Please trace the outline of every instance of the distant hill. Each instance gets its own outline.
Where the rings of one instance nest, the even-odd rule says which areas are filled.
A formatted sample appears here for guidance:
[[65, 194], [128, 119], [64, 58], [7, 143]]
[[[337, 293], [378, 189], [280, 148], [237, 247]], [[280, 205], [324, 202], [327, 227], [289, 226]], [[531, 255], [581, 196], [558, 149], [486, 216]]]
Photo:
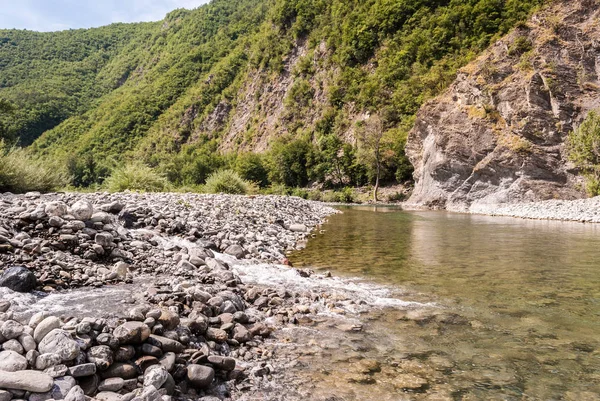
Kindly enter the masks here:
[[278, 144], [301, 139], [322, 149], [328, 138], [337, 138], [355, 147], [358, 127], [374, 113], [381, 115], [391, 143], [384, 167], [387, 180], [406, 175], [405, 139], [422, 104], [449, 87], [459, 70], [542, 4], [543, 0], [216, 0], [193, 11], [176, 10], [157, 23], [117, 24], [101, 28], [48, 33], [0, 29], [0, 98], [11, 102], [17, 111], [0, 116], [8, 138], [15, 138], [38, 153], [70, 163], [77, 175], [83, 163], [94, 166], [78, 184], [86, 185], [101, 179], [103, 168], [128, 158], [140, 159], [166, 173], [172, 181], [185, 181], [185, 171], [197, 168], [202, 157], [216, 153], [263, 152]]

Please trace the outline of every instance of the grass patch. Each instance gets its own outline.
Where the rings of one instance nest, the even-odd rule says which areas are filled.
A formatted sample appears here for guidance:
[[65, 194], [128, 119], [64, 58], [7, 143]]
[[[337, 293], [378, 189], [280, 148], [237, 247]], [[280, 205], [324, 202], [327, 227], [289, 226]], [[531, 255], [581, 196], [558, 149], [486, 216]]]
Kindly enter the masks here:
[[4, 192], [23, 193], [32, 191], [47, 192], [58, 190], [63, 188], [68, 184], [69, 180], [65, 170], [55, 163], [32, 155], [25, 149], [19, 148], [7, 148], [3, 142], [0, 142], [0, 191]]

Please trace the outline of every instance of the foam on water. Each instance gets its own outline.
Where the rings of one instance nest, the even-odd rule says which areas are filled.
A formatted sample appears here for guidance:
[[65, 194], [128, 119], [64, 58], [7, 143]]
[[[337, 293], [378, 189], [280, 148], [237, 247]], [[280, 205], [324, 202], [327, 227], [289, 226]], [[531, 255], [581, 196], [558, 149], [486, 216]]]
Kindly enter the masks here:
[[342, 293], [359, 304], [371, 307], [390, 307], [406, 309], [411, 308], [434, 307], [433, 303], [422, 303], [403, 300], [395, 297], [391, 288], [353, 279], [333, 277], [327, 277], [320, 275], [313, 275], [309, 277], [301, 277], [296, 270], [284, 265], [261, 263], [255, 263], [238, 260], [228, 255], [216, 254], [217, 259], [227, 263], [240, 277], [244, 283], [284, 288], [299, 291], [305, 290], [320, 293]]

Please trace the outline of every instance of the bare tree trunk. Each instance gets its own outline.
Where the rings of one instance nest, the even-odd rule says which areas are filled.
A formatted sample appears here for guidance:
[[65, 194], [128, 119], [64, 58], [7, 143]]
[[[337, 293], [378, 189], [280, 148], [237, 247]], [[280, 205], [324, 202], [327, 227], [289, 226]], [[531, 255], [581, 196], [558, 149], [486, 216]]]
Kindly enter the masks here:
[[380, 175], [380, 164], [379, 157], [377, 157], [377, 163], [376, 176], [376, 180], [373, 193], [373, 197], [374, 203], [377, 203], [378, 201], [378, 194]]

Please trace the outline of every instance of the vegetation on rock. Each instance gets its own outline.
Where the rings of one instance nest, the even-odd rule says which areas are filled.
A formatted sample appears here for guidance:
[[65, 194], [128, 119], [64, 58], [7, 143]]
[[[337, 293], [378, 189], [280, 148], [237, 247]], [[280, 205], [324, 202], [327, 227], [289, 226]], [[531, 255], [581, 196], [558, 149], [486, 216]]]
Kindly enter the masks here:
[[586, 118], [577, 129], [570, 133], [568, 140], [569, 159], [584, 173], [586, 180], [586, 190], [590, 196], [596, 196], [600, 195], [600, 115], [595, 111], [591, 111]]

